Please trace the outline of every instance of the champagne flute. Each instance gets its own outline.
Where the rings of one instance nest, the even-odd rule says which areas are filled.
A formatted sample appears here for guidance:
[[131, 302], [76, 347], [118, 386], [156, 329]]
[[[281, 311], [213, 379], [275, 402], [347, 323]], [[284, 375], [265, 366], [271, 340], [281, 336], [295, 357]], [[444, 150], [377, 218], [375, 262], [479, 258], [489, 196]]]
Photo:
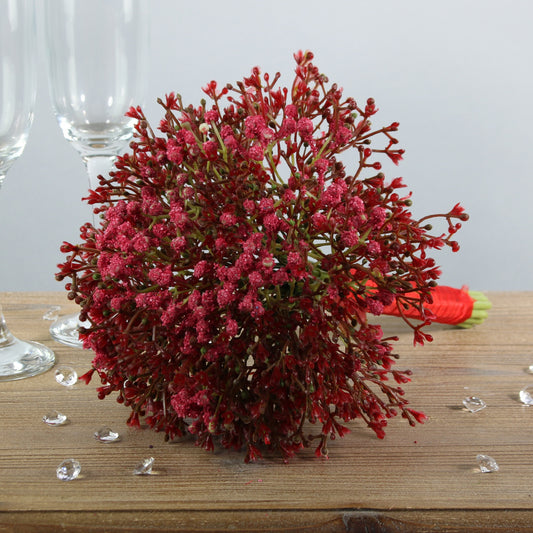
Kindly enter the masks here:
[[[3, 182], [10, 167], [23, 152], [33, 119], [33, 110], [36, 93], [36, 56], [34, 0], [20, 0], [14, 1], [0, 0], [0, 187]], [[38, 343], [23, 341], [13, 336], [7, 327], [0, 304], [0, 381], [16, 380], [40, 374], [52, 367], [55, 361], [54, 353], [48, 348]]]
[[[113, 165], [115, 159], [125, 148], [132, 138], [135, 120], [124, 115], [131, 105], [139, 105], [146, 84], [149, 24], [147, 0], [45, 0], [44, 16], [49, 82], [52, 104], [60, 127], [64, 136], [80, 154], [89, 175], [89, 186], [93, 189], [98, 186], [98, 175], [106, 175]], [[59, 318], [50, 328], [50, 334], [57, 341], [67, 345], [81, 347], [78, 331], [80, 325], [77, 314]]]

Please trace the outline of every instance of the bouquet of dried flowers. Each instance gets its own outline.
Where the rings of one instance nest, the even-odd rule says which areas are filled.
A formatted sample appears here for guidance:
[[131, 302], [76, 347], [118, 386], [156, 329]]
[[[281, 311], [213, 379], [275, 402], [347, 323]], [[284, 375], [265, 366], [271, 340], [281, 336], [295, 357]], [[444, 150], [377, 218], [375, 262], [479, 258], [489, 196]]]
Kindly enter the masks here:
[[[128, 112], [138, 121], [131, 152], [118, 158], [114, 169], [87, 198], [102, 224], [82, 226], [80, 244], [62, 244], [66, 257], [57, 278], [68, 279], [69, 296], [81, 306], [81, 318], [91, 324], [80, 332], [85, 346], [96, 353], [87, 383], [95, 371], [102, 383], [97, 392], [101, 399], [116, 391], [118, 400], [130, 408], [129, 425], [144, 423], [171, 439], [190, 433], [207, 450], [217, 442], [226, 448], [245, 449], [247, 461], [260, 457], [262, 450], [272, 450], [286, 458], [312, 444], [319, 456], [327, 455], [327, 440], [347, 433], [346, 422], [359, 418], [382, 439], [388, 419], [401, 414], [411, 425], [426, 420], [423, 414], [408, 407], [401, 385], [409, 380], [410, 371], [395, 370], [392, 342], [366, 315], [380, 315], [387, 306], [415, 309], [421, 321], [412, 324], [415, 344], [431, 338], [422, 328], [433, 320], [428, 308], [440, 271], [427, 251], [447, 246], [459, 249], [453, 235], [468, 217], [458, 203], [447, 213], [415, 220], [409, 210], [411, 200], [400, 177], [387, 182], [378, 159], [385, 157], [398, 164], [403, 153], [395, 136], [399, 123], [376, 127], [371, 121], [378, 110], [373, 98], [360, 105], [327, 79], [312, 62], [313, 54], [298, 52], [293, 86], [278, 87], [279, 73], [272, 77], [256, 68], [241, 82], [219, 88], [213, 80], [203, 89], [210, 101], [187, 107], [176, 93], [159, 102], [166, 111], [156, 134], [139, 107]], [[444, 219], [446, 232], [432, 234], [431, 218]]]

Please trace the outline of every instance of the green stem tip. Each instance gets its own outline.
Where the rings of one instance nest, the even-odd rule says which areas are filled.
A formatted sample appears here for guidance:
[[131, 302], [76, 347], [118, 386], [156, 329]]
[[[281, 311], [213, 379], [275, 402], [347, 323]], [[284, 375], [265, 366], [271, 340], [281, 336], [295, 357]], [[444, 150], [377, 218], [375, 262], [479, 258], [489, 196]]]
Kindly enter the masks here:
[[479, 324], [483, 323], [488, 316], [488, 310], [492, 308], [492, 304], [484, 293], [477, 291], [469, 291], [469, 295], [474, 301], [474, 303], [471, 317], [462, 323], [458, 324], [458, 328], [459, 327], [467, 329]]

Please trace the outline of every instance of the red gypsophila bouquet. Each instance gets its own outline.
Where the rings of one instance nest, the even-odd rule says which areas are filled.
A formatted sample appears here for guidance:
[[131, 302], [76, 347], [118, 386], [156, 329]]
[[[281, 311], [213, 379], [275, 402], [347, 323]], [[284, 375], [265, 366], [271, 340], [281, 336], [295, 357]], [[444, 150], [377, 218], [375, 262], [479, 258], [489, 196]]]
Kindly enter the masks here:
[[[327, 455], [327, 439], [347, 433], [344, 423], [360, 417], [382, 439], [388, 418], [401, 414], [412, 426], [426, 417], [408, 407], [399, 384], [409, 381], [410, 372], [393, 370], [392, 338], [383, 338], [381, 327], [368, 323], [366, 314], [376, 315], [393, 302], [400, 308], [416, 307], [423, 320], [413, 327], [416, 343], [431, 339], [420, 329], [432, 320], [425, 308], [440, 272], [426, 251], [446, 246], [459, 249], [452, 237], [467, 216], [458, 204], [449, 213], [413, 220], [409, 195], [401, 195], [402, 178], [386, 182], [378, 157], [387, 156], [397, 164], [403, 155], [393, 135], [399, 123], [373, 129], [370, 119], [378, 111], [372, 98], [361, 107], [327, 79], [312, 62], [312, 53], [296, 53], [296, 75], [291, 88], [277, 88], [279, 73], [272, 78], [254, 68], [250, 77], [221, 89], [212, 81], [203, 89], [212, 102], [184, 107], [179, 95], [167, 94], [158, 135], [151, 129], [140, 107], [128, 112], [138, 121], [131, 153], [122, 156], [88, 199], [102, 219], [100, 228], [87, 224], [81, 229], [81, 245], [64, 244], [62, 250], [69, 255], [60, 267], [59, 279], [72, 278], [66, 288], [81, 307], [80, 319], [91, 322], [81, 333], [85, 347], [96, 352], [92, 370], [83, 377], [88, 382], [95, 370], [101, 379], [100, 398], [118, 391], [118, 400], [131, 408], [130, 425], [139, 426], [141, 416], [147, 425], [172, 439], [190, 432], [205, 449], [213, 449], [215, 441], [228, 448], [245, 449], [247, 462], [261, 456], [261, 450], [270, 449], [286, 458], [314, 442], [317, 455]], [[431, 235], [427, 219], [441, 216], [447, 223], [447, 234]]]

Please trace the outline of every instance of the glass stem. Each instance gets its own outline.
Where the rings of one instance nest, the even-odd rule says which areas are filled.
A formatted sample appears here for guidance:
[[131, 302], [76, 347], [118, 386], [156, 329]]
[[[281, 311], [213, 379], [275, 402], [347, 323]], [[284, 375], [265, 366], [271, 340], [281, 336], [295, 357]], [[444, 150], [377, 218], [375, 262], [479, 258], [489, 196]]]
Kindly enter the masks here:
[[0, 172], [0, 187], [1, 189], [4, 180], [6, 176], [5, 171], [4, 173]]
[[0, 348], [12, 344], [13, 340], [13, 337], [7, 326], [3, 313], [1, 303], [0, 305]]
[[97, 155], [83, 156], [83, 160], [86, 166], [89, 176], [89, 188], [93, 190], [99, 186], [98, 176], [101, 175], [107, 177], [110, 170], [112, 170], [116, 157], [116, 155], [111, 154], [109, 155]]

